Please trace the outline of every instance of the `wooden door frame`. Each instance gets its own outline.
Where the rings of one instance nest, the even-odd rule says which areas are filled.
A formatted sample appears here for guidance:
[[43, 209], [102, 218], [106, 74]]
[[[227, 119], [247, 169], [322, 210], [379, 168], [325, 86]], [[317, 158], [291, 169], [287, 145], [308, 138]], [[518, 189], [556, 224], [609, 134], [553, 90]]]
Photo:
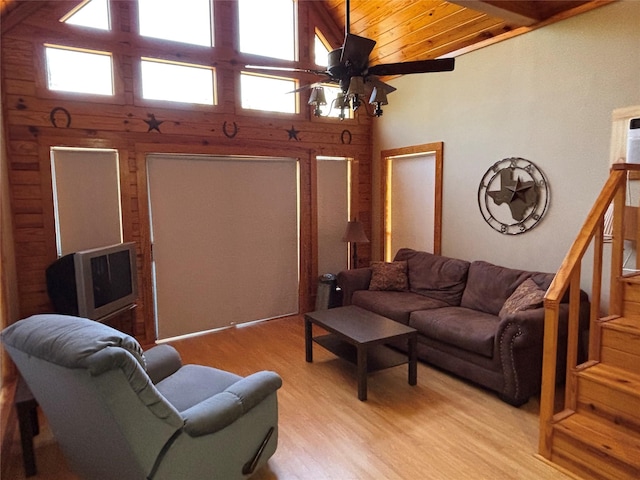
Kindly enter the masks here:
[[381, 150], [380, 157], [382, 166], [381, 193], [381, 210], [382, 218], [380, 222], [380, 243], [379, 248], [380, 258], [385, 259], [385, 250], [387, 242], [388, 195], [389, 191], [388, 181], [389, 177], [389, 158], [405, 155], [424, 154], [433, 153], [435, 158], [434, 213], [434, 254], [440, 255], [442, 243], [442, 206], [443, 184], [443, 154], [444, 142], [430, 143], [393, 149]]

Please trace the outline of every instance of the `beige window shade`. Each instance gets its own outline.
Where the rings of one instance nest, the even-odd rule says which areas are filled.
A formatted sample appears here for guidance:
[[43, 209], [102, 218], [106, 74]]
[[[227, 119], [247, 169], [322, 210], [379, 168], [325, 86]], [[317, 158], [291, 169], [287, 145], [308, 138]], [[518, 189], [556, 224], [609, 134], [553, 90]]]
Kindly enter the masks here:
[[162, 339], [209, 330], [235, 324], [298, 313], [298, 237], [297, 160], [285, 158], [257, 158], [151, 155], [147, 157], [155, 281], [156, 315], [158, 335]]
[[342, 241], [349, 218], [349, 160], [345, 158], [323, 157], [317, 157], [317, 167], [318, 255], [318, 274], [331, 273], [335, 274], [348, 268], [348, 244]]
[[72, 149], [55, 147], [51, 151], [51, 161], [57, 248], [60, 256], [82, 250], [110, 245], [122, 242], [122, 231], [118, 155], [117, 151], [100, 149]]

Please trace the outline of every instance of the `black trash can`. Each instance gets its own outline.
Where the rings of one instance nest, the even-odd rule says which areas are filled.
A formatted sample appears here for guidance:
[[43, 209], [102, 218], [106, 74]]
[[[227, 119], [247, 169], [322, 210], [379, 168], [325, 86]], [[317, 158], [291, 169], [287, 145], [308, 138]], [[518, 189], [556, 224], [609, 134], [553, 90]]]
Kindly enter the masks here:
[[338, 307], [342, 305], [342, 293], [337, 284], [337, 279], [334, 274], [326, 273], [328, 274], [321, 275], [318, 280], [318, 285], [315, 310], [320, 310]]

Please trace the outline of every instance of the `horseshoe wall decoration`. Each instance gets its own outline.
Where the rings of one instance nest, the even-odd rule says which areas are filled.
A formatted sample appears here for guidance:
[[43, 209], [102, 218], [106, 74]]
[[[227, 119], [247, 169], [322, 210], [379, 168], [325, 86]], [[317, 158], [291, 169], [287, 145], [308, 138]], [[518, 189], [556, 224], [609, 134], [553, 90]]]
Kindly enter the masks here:
[[234, 138], [237, 135], [238, 131], [238, 127], [235, 121], [233, 123], [233, 130], [230, 134], [227, 130], [227, 121], [225, 121], [222, 128], [224, 133], [226, 137], [230, 138]]
[[56, 115], [60, 112], [65, 115], [66, 123], [63, 128], [69, 128], [71, 123], [71, 116], [69, 112], [65, 108], [61, 107], [56, 107], [51, 110], [50, 115], [50, 120], [52, 125], [57, 128], [62, 128], [58, 125], [58, 121], [56, 119]]

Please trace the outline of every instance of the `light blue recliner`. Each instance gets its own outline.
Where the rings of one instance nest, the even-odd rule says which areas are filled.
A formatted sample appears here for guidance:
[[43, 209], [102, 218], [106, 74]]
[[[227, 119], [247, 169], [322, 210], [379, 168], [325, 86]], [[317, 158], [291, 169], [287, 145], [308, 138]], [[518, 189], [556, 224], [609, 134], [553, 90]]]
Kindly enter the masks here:
[[157, 346], [144, 353], [135, 338], [92, 320], [62, 315], [45, 314], [32, 316], [7, 327], [2, 333], [2, 341], [44, 412], [55, 437], [74, 471], [88, 480], [113, 479], [123, 480], [166, 479], [239, 479], [248, 477], [275, 453], [278, 435], [277, 391], [283, 382], [275, 372], [262, 371], [243, 378], [231, 373], [200, 365], [183, 365], [177, 351], [168, 345]]

